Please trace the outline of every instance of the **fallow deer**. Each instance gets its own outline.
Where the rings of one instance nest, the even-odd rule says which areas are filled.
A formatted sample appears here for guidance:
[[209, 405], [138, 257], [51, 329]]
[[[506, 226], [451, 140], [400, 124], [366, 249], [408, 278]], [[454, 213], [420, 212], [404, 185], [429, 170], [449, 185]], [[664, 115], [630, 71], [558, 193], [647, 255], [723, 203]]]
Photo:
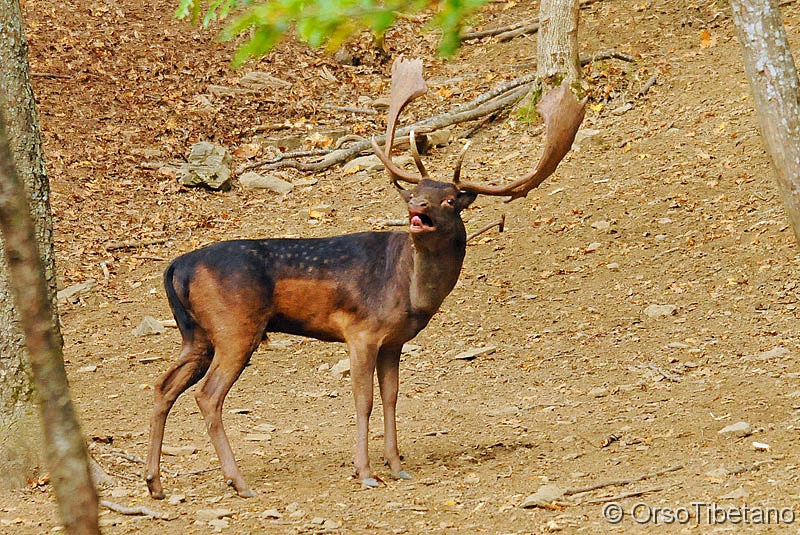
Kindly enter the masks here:
[[[395, 411], [399, 385], [399, 365], [402, 345], [416, 336], [428, 323], [457, 282], [465, 254], [467, 237], [460, 213], [481, 194], [520, 198], [551, 174], [571, 146], [585, 110], [566, 89], [552, 90], [539, 106], [547, 126], [546, 147], [538, 166], [523, 178], [504, 187], [459, 182], [462, 153], [452, 183], [430, 180], [417, 153], [413, 154], [421, 175], [417, 176], [395, 166], [390, 157], [397, 119], [404, 106], [427, 91], [420, 60], [397, 60], [393, 66], [385, 148], [381, 149], [373, 139], [374, 149], [409, 209], [409, 231], [367, 232], [313, 239], [274, 239], [222, 241], [185, 254], [175, 259], [165, 271], [166, 294], [182, 337], [180, 358], [155, 384], [145, 476], [151, 497], [161, 499], [165, 496], [160, 478], [160, 458], [167, 415], [180, 394], [205, 377], [195, 396], [226, 480], [242, 498], [254, 495], [239, 471], [223, 426], [222, 410], [225, 397], [268, 332], [280, 332], [345, 343], [349, 345], [352, 385], [356, 411], [355, 472], [365, 486], [378, 486], [380, 480], [371, 471], [368, 453], [368, 427], [373, 404], [373, 375], [377, 371], [384, 416], [384, 457], [394, 478], [411, 478], [402, 465], [397, 442]], [[414, 189], [402, 189], [399, 181], [413, 182]]]

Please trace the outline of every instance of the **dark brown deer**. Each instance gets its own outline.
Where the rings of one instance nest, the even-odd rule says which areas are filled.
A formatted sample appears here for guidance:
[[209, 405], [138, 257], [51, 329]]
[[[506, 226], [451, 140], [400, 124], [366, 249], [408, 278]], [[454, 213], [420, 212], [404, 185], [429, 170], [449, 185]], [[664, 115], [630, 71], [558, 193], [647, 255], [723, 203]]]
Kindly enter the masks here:
[[[551, 174], [570, 147], [583, 116], [583, 105], [566, 92], [551, 93], [540, 105], [547, 124], [547, 147], [536, 171], [505, 188], [472, 184], [439, 182], [429, 179], [417, 153], [415, 157], [421, 176], [412, 175], [394, 165], [390, 158], [397, 118], [407, 103], [426, 92], [421, 60], [399, 60], [394, 63], [385, 150], [372, 143], [409, 210], [409, 232], [367, 232], [316, 239], [279, 239], [223, 241], [180, 256], [171, 263], [165, 274], [166, 293], [183, 340], [179, 361], [156, 381], [145, 478], [152, 498], [165, 497], [160, 479], [160, 457], [167, 415], [180, 394], [204, 377], [204, 383], [195, 396], [228, 484], [243, 498], [254, 495], [239, 471], [222, 423], [222, 407], [226, 395], [268, 332], [280, 332], [348, 343], [356, 414], [355, 468], [357, 476], [366, 486], [378, 486], [380, 480], [371, 471], [368, 453], [368, 427], [373, 404], [373, 374], [377, 371], [384, 416], [384, 456], [394, 478], [410, 478], [401, 463], [397, 442], [395, 412], [399, 382], [398, 371], [402, 345], [416, 336], [428, 323], [458, 280], [466, 246], [466, 231], [459, 214], [481, 194], [521, 197]], [[417, 184], [411, 191], [399, 187], [400, 179]]]

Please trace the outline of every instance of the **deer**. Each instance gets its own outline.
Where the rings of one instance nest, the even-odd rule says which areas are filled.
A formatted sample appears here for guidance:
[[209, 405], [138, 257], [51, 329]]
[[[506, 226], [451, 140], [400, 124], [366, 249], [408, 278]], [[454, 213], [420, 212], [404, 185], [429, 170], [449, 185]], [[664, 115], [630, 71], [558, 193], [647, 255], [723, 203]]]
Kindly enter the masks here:
[[[223, 425], [222, 408], [226, 396], [258, 347], [271, 331], [348, 344], [351, 380], [356, 416], [354, 458], [355, 476], [368, 488], [386, 483], [371, 470], [368, 449], [369, 422], [373, 407], [374, 378], [377, 374], [384, 419], [384, 459], [394, 479], [410, 479], [399, 454], [396, 417], [402, 347], [427, 325], [458, 281], [466, 251], [467, 233], [460, 214], [480, 195], [522, 197], [552, 174], [571, 146], [584, 114], [585, 99], [579, 103], [566, 88], [551, 91], [538, 105], [546, 124], [546, 146], [538, 165], [521, 179], [503, 186], [460, 181], [460, 172], [466, 150], [461, 150], [451, 183], [430, 179], [417, 150], [413, 131], [410, 146], [419, 174], [397, 167], [391, 157], [398, 116], [407, 104], [427, 92], [421, 61], [398, 58], [393, 65], [384, 149], [372, 138], [373, 149], [408, 209], [408, 231], [372, 231], [318, 238], [243, 239], [217, 242], [175, 258], [164, 273], [165, 292], [183, 341], [178, 360], [155, 382], [145, 477], [150, 496], [156, 500], [166, 497], [160, 478], [160, 461], [167, 417], [178, 396], [204, 378], [194, 396], [228, 485], [243, 498], [255, 496], [240, 472]], [[413, 189], [405, 189], [399, 182], [413, 184]]]

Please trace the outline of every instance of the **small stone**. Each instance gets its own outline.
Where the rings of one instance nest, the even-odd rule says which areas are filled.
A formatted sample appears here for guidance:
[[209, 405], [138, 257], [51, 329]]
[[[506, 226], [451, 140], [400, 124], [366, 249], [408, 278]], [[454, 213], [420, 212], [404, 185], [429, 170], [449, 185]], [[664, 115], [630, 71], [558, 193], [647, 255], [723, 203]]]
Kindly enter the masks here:
[[85, 373], [89, 373], [94, 372], [99, 368], [95, 365], [88, 365], [82, 367], [78, 369], [78, 372]]
[[645, 308], [644, 313], [647, 317], [653, 318], [669, 316], [675, 314], [678, 306], [669, 304], [667, 305], [652, 304]]
[[243, 188], [250, 190], [263, 189], [283, 194], [289, 192], [294, 188], [292, 183], [272, 175], [264, 175], [254, 172], [249, 172], [239, 176], [239, 181]]
[[212, 508], [210, 509], [201, 509], [195, 512], [195, 516], [196, 520], [205, 521], [209, 521], [222, 518], [229, 517], [235, 514], [235, 511], [230, 510], [221, 508]]
[[594, 252], [601, 248], [602, 247], [602, 243], [598, 242], [592, 242], [586, 247], [585, 252], [588, 253]]
[[718, 431], [718, 435], [737, 437], [737, 438], [749, 436], [753, 433], [753, 427], [748, 423], [742, 421], [737, 423], [729, 425]]
[[229, 527], [229, 521], [224, 518], [213, 519], [208, 521], [208, 525], [213, 528], [215, 532], [221, 532], [225, 528]]
[[257, 442], [260, 441], [264, 441], [266, 442], [271, 441], [271, 435], [267, 433], [252, 433], [250, 434], [246, 434], [243, 438], [244, 440]]
[[770, 451], [771, 447], [768, 444], [759, 442], [753, 442], [752, 445], [754, 450], [757, 451], [763, 452]]
[[117, 487], [112, 489], [110, 493], [112, 498], [118, 498], [127, 497], [130, 491], [126, 488], [121, 487]]
[[331, 519], [327, 519], [323, 522], [322, 526], [323, 530], [335, 530], [340, 528], [342, 524], [339, 522]]
[[784, 356], [790, 353], [788, 349], [782, 346], [777, 346], [770, 350], [762, 352], [758, 355], [759, 359], [766, 360], [771, 358], [775, 358]]
[[316, 525], [322, 525], [325, 521], [326, 520], [322, 517], [313, 517], [310, 521], [311, 524]]
[[257, 432], [262, 432], [271, 433], [275, 431], [276, 431], [276, 427], [274, 425], [267, 423], [263, 423], [257, 425], [253, 427], [253, 430]]
[[162, 454], [169, 456], [185, 456], [193, 454], [197, 452], [197, 448], [191, 445], [185, 446], [170, 446], [164, 445], [162, 448]]
[[341, 360], [331, 367], [331, 374], [339, 378], [343, 378], [350, 375], [350, 362], [349, 358]]
[[170, 496], [168, 500], [168, 504], [173, 505], [177, 505], [181, 503], [184, 503], [186, 499], [186, 496], [182, 494], [175, 494]]
[[719, 468], [705, 473], [706, 476], [714, 480], [721, 480], [729, 476], [730, 472], [724, 468]]
[[276, 509], [270, 509], [263, 511], [259, 516], [263, 519], [278, 519], [282, 517], [283, 515]]
[[749, 496], [749, 492], [740, 487], [732, 491], [719, 497], [719, 499], [724, 500], [736, 500], [746, 498]]
[[594, 145], [594, 146], [601, 147], [604, 145], [604, 141], [601, 130], [591, 129], [581, 129], [576, 133], [572, 149], [578, 152], [584, 148]]
[[606, 387], [595, 387], [590, 390], [587, 394], [588, 397], [598, 398], [608, 396], [609, 392]]
[[469, 349], [458, 354], [451, 358], [454, 360], [473, 360], [479, 356], [484, 355], [488, 355], [493, 353], [497, 350], [495, 346], [487, 346], [485, 347]]
[[89, 279], [82, 283], [72, 285], [57, 292], [57, 301], [60, 303], [72, 302], [76, 303], [81, 295], [89, 292], [96, 284], [96, 279]]
[[544, 507], [563, 497], [564, 494], [562, 489], [555, 485], [550, 484], [544, 485], [535, 493], [524, 499], [520, 505], [521, 508]]
[[140, 324], [133, 330], [133, 334], [140, 337], [161, 334], [165, 332], [165, 328], [160, 321], [151, 316], [144, 316]]
[[599, 220], [601, 221], [592, 222], [591, 227], [599, 231], [607, 231], [610, 227], [611, 226], [610, 222], [609, 222], [605, 220]]
[[615, 271], [620, 269], [620, 264], [616, 262], [611, 262], [613, 263], [608, 263], [606, 266], [606, 268], [610, 270]]

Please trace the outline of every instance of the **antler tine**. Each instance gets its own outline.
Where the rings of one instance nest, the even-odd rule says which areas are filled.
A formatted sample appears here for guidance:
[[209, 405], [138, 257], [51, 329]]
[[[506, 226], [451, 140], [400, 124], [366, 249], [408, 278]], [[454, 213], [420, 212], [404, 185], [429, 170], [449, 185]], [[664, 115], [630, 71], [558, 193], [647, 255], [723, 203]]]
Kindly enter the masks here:
[[471, 144], [471, 140], [469, 140], [464, 146], [460, 152], [458, 157], [454, 171], [453, 181], [456, 185], [460, 185], [460, 178], [462, 165], [466, 154]]
[[417, 168], [420, 172], [421, 178], [430, 178], [421, 159], [418, 149], [416, 141], [416, 135], [414, 130], [410, 130], [409, 136], [410, 150], [415, 163]]
[[418, 183], [421, 178], [404, 171], [394, 164], [391, 160], [391, 154], [398, 117], [401, 112], [408, 103], [424, 94], [427, 90], [427, 86], [422, 74], [423, 65], [420, 59], [407, 60], [400, 56], [392, 65], [390, 104], [387, 119], [387, 128], [384, 149], [381, 151], [373, 137], [372, 144], [375, 153], [385, 166], [392, 182], [395, 186], [399, 187], [398, 181], [401, 180], [412, 183]]
[[579, 102], [572, 94], [566, 85], [561, 85], [548, 93], [536, 107], [544, 119], [546, 130], [546, 141], [544, 150], [536, 167], [523, 177], [507, 185], [495, 186], [466, 182], [460, 183], [459, 187], [465, 191], [494, 196], [511, 196], [506, 202], [526, 196], [529, 191], [537, 187], [553, 173], [572, 145], [576, 134], [585, 114], [586, 98]]

